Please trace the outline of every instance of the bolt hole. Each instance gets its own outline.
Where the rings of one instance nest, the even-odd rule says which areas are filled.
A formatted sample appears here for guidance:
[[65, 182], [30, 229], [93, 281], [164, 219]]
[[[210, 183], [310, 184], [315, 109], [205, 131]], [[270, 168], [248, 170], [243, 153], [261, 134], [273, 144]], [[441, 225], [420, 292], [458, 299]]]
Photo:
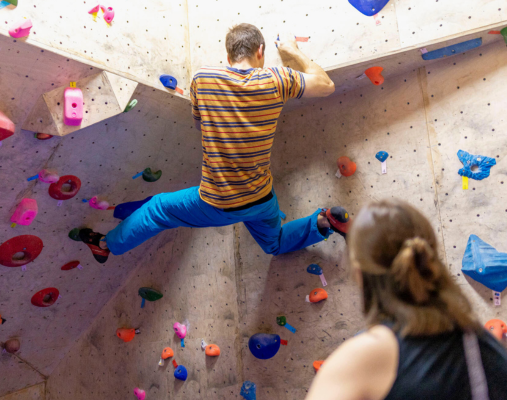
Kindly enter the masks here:
[[77, 108], [77, 103], [72, 103], [72, 108]]

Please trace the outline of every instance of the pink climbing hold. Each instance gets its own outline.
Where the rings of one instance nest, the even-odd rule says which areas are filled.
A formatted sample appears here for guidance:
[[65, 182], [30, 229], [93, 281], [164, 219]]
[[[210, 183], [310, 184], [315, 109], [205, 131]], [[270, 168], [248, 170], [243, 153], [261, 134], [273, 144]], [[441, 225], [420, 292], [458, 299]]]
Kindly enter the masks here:
[[100, 8], [100, 5], [98, 5], [94, 7], [87, 13], [91, 14], [98, 13]]
[[41, 182], [48, 183], [54, 183], [58, 182], [59, 178], [60, 178], [58, 174], [57, 174], [55, 170], [48, 169], [44, 169], [39, 172], [38, 178]]
[[145, 390], [139, 389], [140, 388], [135, 388], [134, 391], [134, 393], [138, 399], [139, 400], [145, 400], [146, 396]]
[[80, 126], [83, 118], [83, 95], [81, 89], [71, 87], [67, 87], [64, 92], [64, 121], [65, 125], [72, 126]]
[[91, 198], [89, 202], [90, 207], [101, 210], [105, 210], [109, 208], [109, 204], [107, 201], [103, 200], [99, 200], [97, 196], [95, 196]]
[[109, 24], [111, 24], [115, 15], [114, 11], [112, 7], [107, 7], [107, 9], [103, 9], [104, 13], [104, 17], [105, 21]]
[[15, 126], [13, 122], [3, 113], [0, 110], [0, 141], [1, 141], [13, 135], [15, 131]]
[[30, 34], [30, 30], [32, 27], [32, 23], [30, 19], [24, 19], [13, 25], [9, 31], [10, 36], [14, 38], [20, 38], [28, 36]]
[[187, 327], [184, 325], [177, 322], [173, 325], [173, 328], [178, 337], [181, 339], [185, 338], [187, 331]]
[[31, 224], [35, 218], [38, 212], [38, 207], [35, 199], [24, 198], [18, 205], [13, 215], [11, 216], [10, 221], [17, 224], [27, 226]]

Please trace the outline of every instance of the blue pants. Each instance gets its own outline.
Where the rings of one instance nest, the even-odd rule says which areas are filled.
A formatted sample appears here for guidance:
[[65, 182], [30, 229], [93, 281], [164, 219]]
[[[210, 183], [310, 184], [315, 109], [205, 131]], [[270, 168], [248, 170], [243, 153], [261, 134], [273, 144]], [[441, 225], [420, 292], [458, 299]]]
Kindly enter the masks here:
[[243, 222], [256, 241], [266, 253], [276, 255], [298, 250], [314, 244], [326, 239], [333, 232], [329, 229], [324, 236], [319, 231], [317, 224], [317, 219], [320, 209], [315, 212], [310, 216], [286, 223], [282, 227], [278, 202], [275, 193], [272, 199], [265, 203], [253, 206], [245, 210], [229, 212], [225, 212], [221, 209], [213, 207], [201, 199], [197, 187], [187, 189], [171, 193], [163, 193], [155, 196], [134, 212], [115, 228], [106, 235], [107, 246], [113, 254], [120, 255], [132, 249], [164, 230], [180, 227], [218, 227]]

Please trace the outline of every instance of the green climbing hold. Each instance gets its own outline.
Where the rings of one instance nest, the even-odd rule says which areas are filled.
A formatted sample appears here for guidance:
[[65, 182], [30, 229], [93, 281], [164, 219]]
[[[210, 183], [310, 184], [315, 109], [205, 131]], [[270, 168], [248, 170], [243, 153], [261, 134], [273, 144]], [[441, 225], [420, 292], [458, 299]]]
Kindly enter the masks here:
[[18, 0], [5, 0], [6, 2], [12, 4], [12, 5], [17, 6], [18, 4]]
[[161, 299], [163, 296], [163, 294], [156, 290], [151, 288], [145, 287], [143, 287], [139, 289], [138, 294], [144, 299], [145, 299], [149, 301], [155, 301]]
[[124, 111], [125, 114], [127, 112], [134, 108], [137, 104], [138, 103], [137, 99], [133, 99], [126, 107]]
[[277, 324], [281, 326], [285, 326], [287, 322], [285, 316], [279, 316], [277, 317], [276, 318]]
[[143, 180], [147, 181], [148, 182], [154, 182], [161, 178], [162, 172], [161, 170], [154, 172], [152, 172], [151, 168], [147, 168], [143, 171], [142, 176]]
[[81, 238], [79, 236], [80, 229], [79, 228], [75, 228], [71, 230], [68, 235], [69, 237], [70, 238], [75, 241], [81, 241]]
[[504, 40], [506, 43], [507, 45], [507, 27], [503, 28], [500, 32], [504, 39]]

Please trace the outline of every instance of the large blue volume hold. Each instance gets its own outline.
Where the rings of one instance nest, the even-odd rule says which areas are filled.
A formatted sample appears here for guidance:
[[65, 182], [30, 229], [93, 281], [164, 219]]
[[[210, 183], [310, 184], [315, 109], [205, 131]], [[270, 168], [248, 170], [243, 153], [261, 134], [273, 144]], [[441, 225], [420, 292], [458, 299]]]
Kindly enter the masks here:
[[129, 216], [135, 211], [140, 208], [143, 204], [147, 203], [153, 196], [151, 196], [143, 200], [131, 202], [122, 203], [116, 206], [113, 214], [114, 218], [118, 218], [119, 219], [124, 220]]
[[273, 357], [278, 351], [280, 347], [280, 336], [276, 334], [258, 333], [250, 337], [248, 345], [250, 350], [255, 357], [261, 359], [269, 359]]
[[162, 75], [161, 75], [159, 79], [164, 86], [170, 88], [168, 89], [176, 90], [177, 85], [177, 81], [175, 77], [168, 75], [164, 74]]
[[183, 365], [179, 365], [176, 369], [174, 373], [175, 378], [184, 381], [187, 379], [188, 374], [186, 369]]
[[[486, 178], [490, 175], [490, 169], [496, 164], [496, 160], [494, 158], [478, 155], [473, 155], [463, 150], [459, 150], [457, 154], [459, 159], [462, 163], [464, 167], [459, 170], [458, 174], [472, 179], [479, 180]], [[471, 169], [476, 166], [475, 170]]]
[[451, 56], [462, 53], [480, 46], [482, 45], [482, 38], [478, 38], [453, 45], [432, 51], [422, 55], [423, 60], [432, 60], [441, 58]]
[[241, 389], [240, 395], [246, 400], [256, 400], [256, 384], [250, 381], [245, 381], [242, 386]]
[[372, 16], [380, 12], [390, 0], [349, 0], [349, 3], [357, 9], [358, 11], [367, 16]]
[[498, 252], [494, 247], [488, 244], [475, 235], [470, 235], [462, 262], [462, 272], [492, 290], [500, 292], [504, 290], [507, 286], [507, 253]]

